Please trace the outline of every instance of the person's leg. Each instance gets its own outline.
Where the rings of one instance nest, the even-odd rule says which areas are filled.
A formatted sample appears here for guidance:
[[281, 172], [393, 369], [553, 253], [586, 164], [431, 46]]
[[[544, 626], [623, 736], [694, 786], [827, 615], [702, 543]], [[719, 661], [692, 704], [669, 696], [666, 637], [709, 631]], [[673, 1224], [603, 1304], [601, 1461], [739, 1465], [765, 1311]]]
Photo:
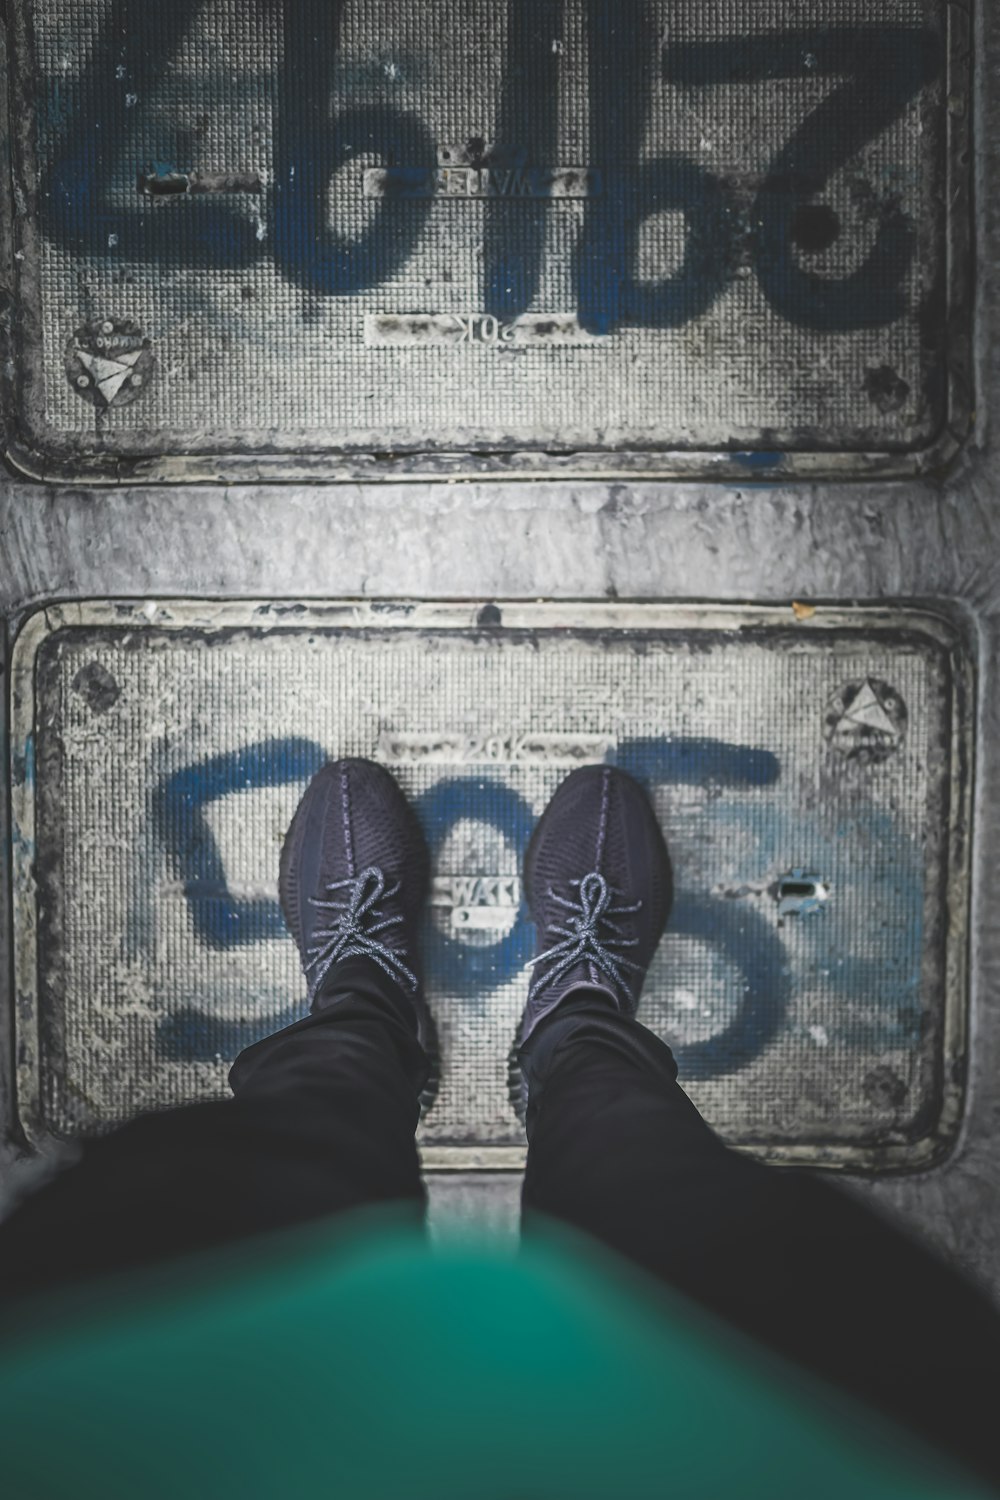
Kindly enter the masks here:
[[426, 1203], [414, 1137], [428, 1066], [422, 1043], [426, 1017], [417, 965], [417, 920], [428, 889], [429, 857], [417, 819], [390, 774], [373, 763], [351, 759], [325, 767], [308, 786], [282, 847], [279, 898], [308, 978], [311, 1015], [244, 1051], [229, 1074], [235, 1098], [147, 1116], [86, 1147], [82, 1161], [30, 1198], [0, 1228], [0, 1295], [15, 1295], [63, 1280], [114, 1270], [363, 1205], [399, 1201], [421, 1216]]
[[536, 828], [524, 864], [525, 889], [540, 939], [521, 1029], [521, 1064], [527, 1099], [528, 1161], [523, 1192], [526, 1229], [540, 1213], [580, 1228], [778, 1352], [831, 1380], [1000, 1480], [1000, 1460], [993, 1416], [1000, 1398], [1000, 1316], [983, 1294], [860, 1203], [810, 1174], [763, 1166], [725, 1147], [680, 1088], [672, 1052], [635, 1019], [644, 976], [670, 913], [670, 862], [652, 807], [636, 782], [609, 767], [577, 770], [560, 785]]
[[766, 1167], [724, 1146], [676, 1082], [677, 1069], [669, 1049], [635, 1020], [617, 1013], [606, 996], [577, 991], [537, 1029], [521, 1055], [528, 1088], [529, 1155], [523, 1193], [526, 1231], [539, 1213], [578, 1227], [781, 1354], [842, 1387], [1000, 1483], [1000, 1447], [994, 1425], [1000, 1390], [1000, 1315], [983, 1294], [906, 1236], [835, 1186], [801, 1171]]
[[60, 1282], [164, 1259], [240, 1237], [375, 1203], [400, 1202], [422, 1217], [425, 1201], [414, 1135], [428, 1065], [404, 1013], [409, 1004], [373, 964], [351, 960], [320, 1010], [240, 1054], [229, 1075], [236, 1098], [146, 1115], [85, 1146], [81, 1160], [26, 1200], [0, 1228], [0, 1296], [16, 1296]]

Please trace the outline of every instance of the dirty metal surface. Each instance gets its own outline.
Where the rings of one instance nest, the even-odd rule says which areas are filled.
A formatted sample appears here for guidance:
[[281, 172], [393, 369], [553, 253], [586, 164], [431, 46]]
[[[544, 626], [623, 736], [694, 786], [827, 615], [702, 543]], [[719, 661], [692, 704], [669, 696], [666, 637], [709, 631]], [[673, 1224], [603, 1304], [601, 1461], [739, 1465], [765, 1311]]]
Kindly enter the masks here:
[[698, 0], [437, 0], [434, 5], [285, 0], [249, 8], [221, 0], [12, 0], [13, 265], [16, 297], [8, 450], [21, 469], [49, 479], [178, 479], [470, 473], [596, 474], [905, 473], [942, 464], [965, 434], [968, 416], [968, 15], [937, 0], [769, 0], [750, 7], [707, 7]]
[[523, 1159], [523, 1134], [512, 1101], [509, 1052], [524, 1001], [534, 932], [521, 901], [519, 867], [533, 824], [558, 782], [576, 764], [610, 760], [646, 783], [671, 847], [677, 891], [674, 913], [647, 982], [639, 1016], [675, 1047], [683, 1086], [726, 1139], [771, 1159], [886, 1170], [927, 1163], [947, 1147], [959, 1122], [964, 1051], [969, 674], [948, 626], [931, 614], [867, 609], [806, 611], [642, 605], [298, 605], [100, 602], [52, 607], [28, 619], [12, 662], [18, 1097], [21, 1121], [34, 1142], [106, 1127], [141, 1110], [226, 1093], [226, 1069], [240, 1047], [303, 1014], [304, 983], [275, 899], [278, 849], [307, 777], [329, 757], [366, 754], [389, 766], [414, 801], [434, 854], [434, 883], [423, 937], [428, 990], [438, 1035], [440, 1084], [420, 1129], [428, 1167], [513, 1167]]

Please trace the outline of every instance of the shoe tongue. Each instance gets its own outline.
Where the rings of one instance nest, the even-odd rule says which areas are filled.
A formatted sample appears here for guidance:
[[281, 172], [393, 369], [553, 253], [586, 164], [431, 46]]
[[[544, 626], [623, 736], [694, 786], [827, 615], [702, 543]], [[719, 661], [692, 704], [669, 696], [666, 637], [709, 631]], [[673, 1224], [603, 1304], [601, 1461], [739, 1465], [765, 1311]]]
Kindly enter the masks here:
[[620, 997], [612, 987], [602, 979], [594, 980], [591, 976], [590, 965], [584, 961], [568, 973], [565, 988], [560, 985], [560, 1003], [570, 996], [588, 992], [610, 999], [617, 1011], [621, 1009]]
[[587, 966], [581, 964], [572, 973], [570, 982], [565, 989], [560, 988], [556, 998], [540, 1008], [530, 1021], [524, 1040], [550, 1015], [561, 1012], [568, 1002], [585, 1002], [589, 1000], [598, 1008], [608, 1007], [616, 1013], [621, 1013], [621, 1002], [606, 984], [593, 982], [590, 978]]
[[574, 963], [573, 968], [567, 970], [550, 989], [550, 996], [559, 995], [559, 1005], [571, 993], [575, 993], [579, 990], [590, 990], [595, 995], [606, 996], [618, 1012], [622, 1007], [622, 997], [607, 977], [587, 959], [580, 959], [580, 963]]

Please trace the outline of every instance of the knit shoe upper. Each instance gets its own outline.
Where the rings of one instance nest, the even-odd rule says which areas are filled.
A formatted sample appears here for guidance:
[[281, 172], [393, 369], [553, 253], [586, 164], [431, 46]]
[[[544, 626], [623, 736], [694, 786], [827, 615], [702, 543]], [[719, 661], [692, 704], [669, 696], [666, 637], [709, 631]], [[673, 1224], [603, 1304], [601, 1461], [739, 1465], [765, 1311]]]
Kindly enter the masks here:
[[591, 766], [574, 771], [560, 784], [538, 823], [524, 860], [525, 895], [538, 931], [538, 950], [532, 964], [533, 978], [519, 1036], [522, 1043], [570, 990], [584, 985], [604, 990], [624, 1014], [634, 1016], [647, 969], [669, 917], [672, 895], [671, 868], [663, 835], [645, 791], [630, 776], [610, 766]]
[[284, 917], [299, 948], [313, 1006], [331, 980], [335, 967], [348, 958], [364, 958], [379, 966], [411, 999], [420, 1000], [420, 978], [417, 963], [417, 925], [429, 884], [429, 854], [420, 825], [402, 790], [387, 770], [363, 759], [346, 759], [323, 766], [306, 789], [285, 839], [280, 858], [279, 893]]

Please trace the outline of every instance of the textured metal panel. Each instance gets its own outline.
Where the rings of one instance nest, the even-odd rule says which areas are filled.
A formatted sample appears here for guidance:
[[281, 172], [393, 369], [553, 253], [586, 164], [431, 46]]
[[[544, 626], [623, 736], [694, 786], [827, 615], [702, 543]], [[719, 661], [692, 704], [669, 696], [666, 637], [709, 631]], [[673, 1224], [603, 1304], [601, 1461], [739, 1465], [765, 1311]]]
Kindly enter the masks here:
[[530, 0], [368, 4], [295, 0], [248, 8], [220, 0], [151, 6], [132, 0], [14, 0], [17, 328], [11, 454], [28, 471], [77, 479], [503, 472], [806, 473], [902, 472], [941, 463], [967, 428], [967, 21], [960, 9], [934, 0], [770, 0], [750, 8], [707, 7], [698, 0]]
[[435, 877], [425, 934], [428, 987], [441, 1044], [441, 1089], [420, 1130], [429, 1165], [497, 1166], [517, 1163], [523, 1138], [509, 1097], [508, 1053], [523, 1001], [533, 932], [520, 903], [519, 864], [534, 820], [573, 764], [611, 759], [648, 784], [673, 852], [678, 901], [643, 997], [641, 1017], [676, 1047], [683, 1084], [726, 1139], [777, 1160], [888, 1168], [926, 1162], [946, 1147], [958, 1123], [964, 1045], [969, 693], [967, 668], [948, 628], [934, 616], [904, 611], [716, 609], [631, 605], [231, 605], [97, 603], [53, 608], [30, 619], [15, 648], [13, 718], [19, 1110], [34, 1139], [103, 1127], [136, 1111], [224, 1091], [226, 1066], [239, 1047], [301, 1013], [303, 984], [274, 899], [278, 848], [305, 779], [323, 760], [343, 753], [372, 755], [391, 767], [416, 804], [434, 851]]

